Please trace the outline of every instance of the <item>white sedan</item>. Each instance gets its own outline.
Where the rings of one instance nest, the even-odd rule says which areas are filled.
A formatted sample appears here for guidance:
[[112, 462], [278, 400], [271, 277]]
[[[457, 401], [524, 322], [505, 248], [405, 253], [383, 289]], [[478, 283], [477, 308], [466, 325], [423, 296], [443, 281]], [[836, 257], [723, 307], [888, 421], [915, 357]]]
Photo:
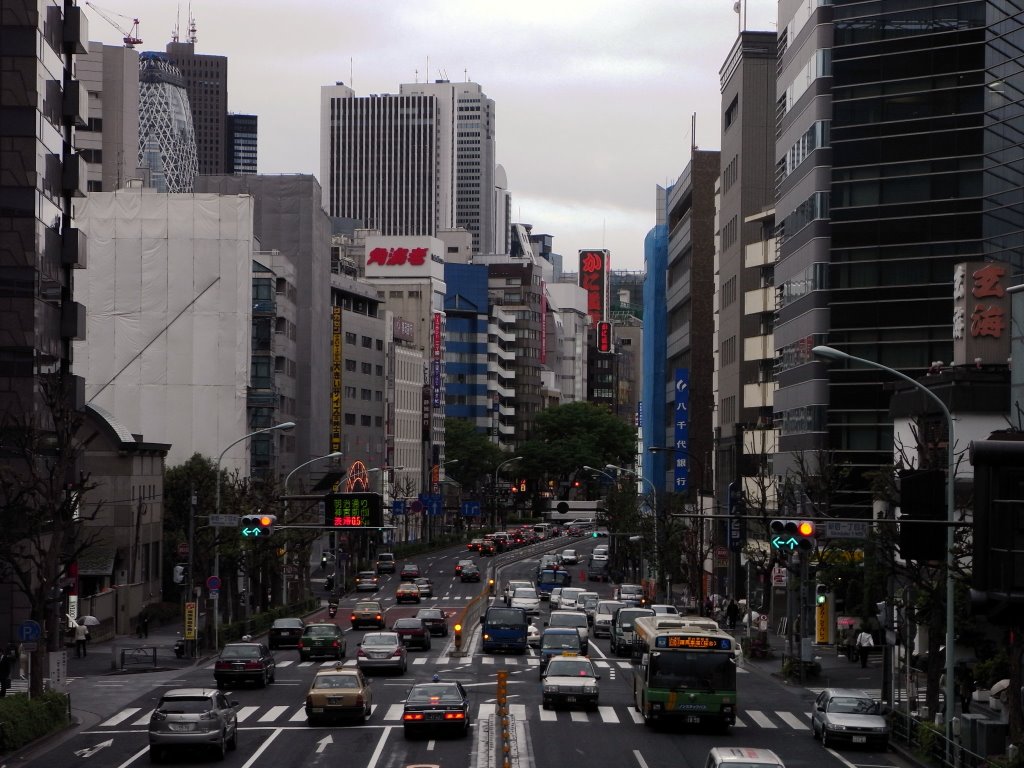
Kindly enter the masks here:
[[520, 587], [515, 589], [510, 601], [510, 608], [522, 608], [528, 616], [537, 616], [540, 612], [540, 600], [534, 587]]
[[578, 563], [579, 559], [578, 552], [574, 549], [565, 549], [561, 554], [561, 560], [564, 565], [574, 565]]

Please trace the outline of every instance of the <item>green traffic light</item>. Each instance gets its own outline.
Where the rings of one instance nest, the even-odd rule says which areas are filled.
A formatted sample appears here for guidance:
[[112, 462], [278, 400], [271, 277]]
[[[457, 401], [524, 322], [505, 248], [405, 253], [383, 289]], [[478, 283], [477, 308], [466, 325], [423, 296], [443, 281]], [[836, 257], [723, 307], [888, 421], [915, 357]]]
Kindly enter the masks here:
[[594, 538], [598, 538], [598, 534], [596, 530], [591, 533], [591, 537]]
[[826, 595], [820, 594], [816, 598], [818, 606], [819, 605], [823, 605], [825, 604], [827, 599]]

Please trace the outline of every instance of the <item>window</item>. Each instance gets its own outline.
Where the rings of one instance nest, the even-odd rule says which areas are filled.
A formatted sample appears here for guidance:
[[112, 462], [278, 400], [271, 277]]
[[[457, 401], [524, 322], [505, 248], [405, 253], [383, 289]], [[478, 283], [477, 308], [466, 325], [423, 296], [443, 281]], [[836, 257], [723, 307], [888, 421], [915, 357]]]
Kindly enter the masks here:
[[362, 336], [361, 341], [361, 346], [368, 349], [372, 348], [372, 341], [371, 337], [367, 336]]
[[357, 334], [350, 332], [345, 332], [345, 343], [353, 345], [357, 343]]
[[725, 111], [723, 122], [723, 130], [728, 129], [731, 125], [738, 117], [738, 95], [736, 95]]
[[368, 362], [362, 362], [361, 365], [361, 373], [365, 375], [370, 375], [372, 371], [372, 364]]
[[346, 385], [344, 388], [344, 395], [346, 399], [353, 399], [357, 396], [357, 391], [355, 387]]
[[360, 399], [366, 401], [370, 401], [372, 397], [372, 393], [370, 389], [362, 388], [360, 391]]
[[375, 368], [375, 375], [379, 377], [383, 377], [384, 375], [384, 370], [383, 365], [376, 365]]
[[355, 372], [357, 367], [355, 359], [345, 359], [345, 370], [349, 372]]
[[371, 416], [367, 414], [362, 414], [360, 420], [360, 425], [366, 427], [371, 426]]
[[355, 414], [351, 413], [344, 413], [344, 422], [346, 425], [353, 426], [356, 424]]

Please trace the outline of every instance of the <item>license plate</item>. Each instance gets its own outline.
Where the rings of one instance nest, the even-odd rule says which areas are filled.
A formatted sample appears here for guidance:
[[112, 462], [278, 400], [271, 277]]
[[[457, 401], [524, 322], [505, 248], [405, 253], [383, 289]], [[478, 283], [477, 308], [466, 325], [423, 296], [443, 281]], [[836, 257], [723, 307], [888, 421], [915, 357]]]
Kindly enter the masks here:
[[310, 710], [314, 713], [318, 714], [323, 713], [324, 709], [321, 707], [314, 707]]
[[578, 656], [577, 652], [573, 651], [563, 651], [561, 655], [568, 656]]
[[702, 719], [698, 716], [693, 715], [689, 715], [685, 717], [685, 722], [689, 724], [699, 724]]
[[340, 705], [344, 703], [343, 697], [329, 697], [326, 702], [330, 705]]
[[176, 732], [187, 732], [193, 730], [193, 723], [173, 723], [169, 725], [170, 730]]
[[436, 712], [426, 713], [425, 718], [426, 720], [435, 721], [443, 720], [444, 716], [444, 713]]
[[577, 699], [575, 696], [567, 696], [566, 698], [566, 702], [571, 703], [575, 703]]
[[244, 664], [233, 664], [232, 667], [233, 670], [238, 671], [244, 670]]
[[852, 742], [856, 744], [862, 744], [866, 743], [866, 736], [852, 736]]

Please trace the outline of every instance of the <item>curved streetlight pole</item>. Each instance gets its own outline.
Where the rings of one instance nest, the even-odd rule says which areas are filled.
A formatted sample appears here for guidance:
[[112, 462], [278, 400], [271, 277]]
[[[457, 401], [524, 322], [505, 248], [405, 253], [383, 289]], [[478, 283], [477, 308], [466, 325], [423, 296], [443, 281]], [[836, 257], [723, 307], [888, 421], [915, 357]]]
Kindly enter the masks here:
[[946, 404], [930, 389], [918, 381], [897, 370], [878, 362], [854, 356], [826, 345], [812, 347], [812, 353], [816, 356], [831, 360], [850, 361], [885, 371], [917, 388], [933, 401], [946, 419], [948, 432], [946, 492], [947, 521], [946, 554], [946, 623], [944, 711], [944, 728], [947, 740], [947, 756], [951, 753], [952, 737], [952, 716], [954, 712], [954, 687], [955, 653], [954, 608], [955, 586], [953, 572], [955, 564], [954, 545], [955, 502], [954, 497], [956, 464], [955, 459], [955, 426], [953, 417]]
[[[299, 470], [316, 462], [343, 457], [343, 452], [336, 451], [328, 454], [311, 459], [295, 467], [287, 474], [283, 483], [283, 495], [287, 497], [289, 483], [291, 479]], [[283, 554], [281, 555], [282, 561], [282, 582], [281, 601], [283, 606], [288, 605], [287, 592], [288, 581], [286, 572], [288, 553], [287, 542], [282, 546]], [[286, 499], [285, 504], [286, 511], [290, 508], [290, 504]]]
[[498, 475], [502, 467], [523, 459], [523, 456], [517, 456], [499, 463], [497, 466], [494, 473], [493, 491], [494, 497], [494, 518], [491, 525], [497, 526], [498, 514], [498, 505], [497, 482]]
[[[654, 525], [654, 554], [653, 556], [655, 568], [655, 593], [659, 587], [658, 570], [660, 550], [659, 543], [659, 530], [657, 504], [657, 491], [652, 481], [640, 474], [634, 470], [608, 463], [605, 468], [632, 476], [641, 482], [641, 488], [643, 482], [647, 482], [651, 489], [651, 508]], [[667, 598], [671, 603], [671, 594]]]
[[594, 473], [598, 473], [603, 475], [612, 481], [613, 485], [617, 483], [617, 479], [604, 470], [593, 467], [586, 465], [585, 464], [582, 468], [587, 471]]
[[[215, 497], [215, 514], [219, 516], [221, 503], [221, 487], [220, 466], [224, 456], [230, 448], [257, 435], [272, 431], [292, 429], [296, 426], [294, 422], [288, 421], [249, 433], [237, 439], [224, 448], [218, 456], [215, 467], [216, 492]], [[214, 649], [219, 649], [219, 625], [220, 621], [219, 598], [215, 598], [214, 615]], [[214, 571], [213, 575], [219, 578], [219, 535], [215, 539], [215, 548]]]

